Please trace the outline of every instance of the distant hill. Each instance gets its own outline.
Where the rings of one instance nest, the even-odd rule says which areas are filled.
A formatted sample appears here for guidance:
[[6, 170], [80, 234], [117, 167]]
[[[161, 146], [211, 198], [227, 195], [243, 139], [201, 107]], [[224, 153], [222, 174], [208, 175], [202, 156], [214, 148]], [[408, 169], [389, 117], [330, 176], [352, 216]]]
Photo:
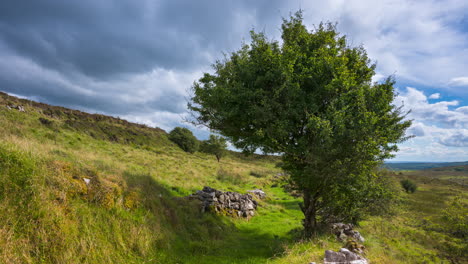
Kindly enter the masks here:
[[388, 169], [397, 171], [406, 170], [423, 170], [439, 168], [446, 167], [455, 167], [468, 165], [468, 161], [464, 161], [466, 162], [400, 162], [395, 162], [397, 163], [389, 162], [384, 163], [384, 167]]

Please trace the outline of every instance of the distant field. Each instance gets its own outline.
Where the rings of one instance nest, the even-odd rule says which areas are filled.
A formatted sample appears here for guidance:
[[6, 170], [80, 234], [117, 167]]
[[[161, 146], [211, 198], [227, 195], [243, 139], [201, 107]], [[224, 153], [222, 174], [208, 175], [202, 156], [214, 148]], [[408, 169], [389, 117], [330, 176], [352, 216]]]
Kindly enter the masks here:
[[384, 167], [389, 169], [392, 170], [398, 171], [407, 170], [422, 170], [435, 168], [446, 167], [452, 167], [459, 166], [468, 165], [468, 161], [464, 161], [466, 162], [409, 162], [395, 163], [389, 162], [391, 163], [385, 163]]
[[468, 165], [456, 165], [458, 166], [441, 167], [429, 169], [414, 171], [405, 172], [405, 175], [417, 176], [421, 176], [426, 177], [431, 179], [435, 179], [448, 181], [456, 183], [463, 185], [468, 185]]

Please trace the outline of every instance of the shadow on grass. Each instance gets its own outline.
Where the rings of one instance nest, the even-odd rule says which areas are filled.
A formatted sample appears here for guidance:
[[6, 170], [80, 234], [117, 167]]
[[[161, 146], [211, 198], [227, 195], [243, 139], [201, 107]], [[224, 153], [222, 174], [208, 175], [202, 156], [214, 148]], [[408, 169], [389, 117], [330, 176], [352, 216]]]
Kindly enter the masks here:
[[233, 222], [246, 220], [235, 220], [219, 216], [213, 213], [202, 213], [200, 209], [200, 201], [181, 197], [177, 197], [171, 194], [170, 187], [166, 187], [147, 174], [136, 174], [128, 172], [123, 175], [128, 187], [140, 191], [142, 203], [141, 207], [147, 216], [145, 225], [150, 225], [153, 231], [161, 234], [153, 242], [154, 250], [158, 252], [159, 263], [264, 263], [270, 258], [283, 252], [281, 245], [283, 240], [273, 235], [263, 232], [260, 226], [245, 227], [250, 224], [242, 222], [242, 228], [237, 227]]
[[284, 207], [285, 209], [290, 210], [300, 210], [299, 203], [301, 202], [297, 200], [275, 200], [270, 202], [272, 204], [280, 205]]

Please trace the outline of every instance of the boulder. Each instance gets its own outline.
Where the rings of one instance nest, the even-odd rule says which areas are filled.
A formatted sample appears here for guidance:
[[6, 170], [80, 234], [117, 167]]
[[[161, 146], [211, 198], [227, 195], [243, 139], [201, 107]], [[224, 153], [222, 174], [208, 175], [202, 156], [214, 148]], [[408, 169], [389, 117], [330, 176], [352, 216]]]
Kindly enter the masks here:
[[256, 190], [250, 190], [246, 192], [251, 193], [258, 197], [258, 198], [263, 199], [266, 197], [266, 193], [263, 191], [259, 189], [254, 189]]
[[364, 258], [358, 254], [352, 252], [345, 248], [341, 248], [339, 252], [336, 252], [331, 250], [327, 250], [325, 251], [325, 255], [324, 264], [368, 264], [368, 261]]
[[357, 231], [353, 229], [355, 227], [351, 224], [337, 223], [333, 223], [331, 227], [332, 232], [335, 234], [340, 241], [345, 241], [349, 239], [352, 239], [362, 243], [365, 241], [364, 237]]

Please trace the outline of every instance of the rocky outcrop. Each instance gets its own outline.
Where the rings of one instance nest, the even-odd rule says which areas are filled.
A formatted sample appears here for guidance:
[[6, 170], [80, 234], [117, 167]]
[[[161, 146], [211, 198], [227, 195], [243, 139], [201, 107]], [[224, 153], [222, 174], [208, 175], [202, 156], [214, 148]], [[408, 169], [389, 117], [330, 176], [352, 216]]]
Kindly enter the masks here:
[[11, 110], [14, 109], [15, 109], [21, 112], [25, 112], [25, 110], [23, 106], [19, 105], [7, 105], [7, 109]]
[[240, 217], [249, 218], [255, 215], [255, 211], [258, 205], [257, 201], [252, 198], [254, 197], [250, 194], [242, 194], [234, 192], [226, 192], [220, 191], [210, 187], [205, 186], [202, 190], [190, 195], [190, 198], [200, 200], [202, 204], [202, 212], [210, 211], [214, 211], [221, 214], [236, 217]]
[[368, 261], [364, 258], [357, 254], [352, 252], [345, 248], [341, 248], [340, 251], [336, 252], [331, 250], [327, 250], [325, 251], [325, 255], [324, 264], [368, 264]]
[[352, 229], [355, 227], [351, 224], [337, 223], [333, 224], [332, 223], [331, 229], [332, 231], [337, 237], [340, 241], [346, 241], [350, 239], [363, 243], [365, 240], [358, 231]]

